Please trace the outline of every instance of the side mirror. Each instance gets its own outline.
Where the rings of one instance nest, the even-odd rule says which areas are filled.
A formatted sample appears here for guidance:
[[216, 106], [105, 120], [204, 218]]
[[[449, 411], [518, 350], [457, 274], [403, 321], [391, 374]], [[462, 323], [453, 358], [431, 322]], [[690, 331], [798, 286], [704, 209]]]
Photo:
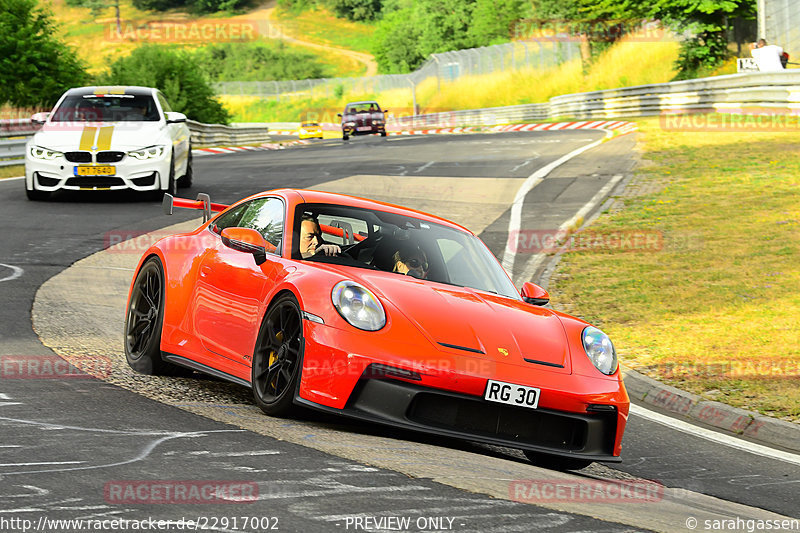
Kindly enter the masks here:
[[527, 282], [523, 284], [521, 291], [521, 295], [526, 303], [542, 306], [548, 304], [550, 298], [548, 292], [540, 286], [530, 282]]
[[258, 266], [266, 262], [266, 251], [269, 245], [261, 234], [254, 229], [237, 227], [230, 227], [222, 230], [221, 235], [222, 241], [224, 245], [234, 250], [252, 254]]
[[40, 112], [33, 115], [32, 114], [31, 121], [35, 124], [44, 124], [47, 120], [50, 114], [50, 112]]
[[342, 118], [342, 113], [338, 113], [337, 116], [340, 118]]
[[186, 123], [187, 117], [183, 113], [175, 112], [166, 112], [165, 115], [166, 121], [168, 124], [173, 123]]

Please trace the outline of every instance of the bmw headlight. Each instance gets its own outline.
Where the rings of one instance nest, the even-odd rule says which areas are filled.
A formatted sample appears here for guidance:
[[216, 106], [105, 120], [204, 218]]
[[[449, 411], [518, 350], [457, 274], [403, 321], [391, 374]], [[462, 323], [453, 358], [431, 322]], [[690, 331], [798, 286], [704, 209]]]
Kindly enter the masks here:
[[165, 146], [161, 145], [156, 145], [128, 152], [127, 155], [136, 159], [141, 160], [145, 160], [159, 158], [163, 155], [165, 150]]
[[354, 126], [357, 124], [353, 121], [348, 121], [343, 124], [346, 126]]
[[35, 159], [48, 160], [53, 160], [64, 155], [60, 152], [56, 151], [34, 145], [29, 146], [29, 153], [31, 157]]
[[590, 326], [584, 329], [582, 333], [582, 340], [584, 349], [587, 355], [595, 367], [601, 372], [607, 375], [613, 374], [617, 368], [617, 356], [613, 344], [607, 335], [597, 328]]
[[345, 320], [356, 328], [369, 331], [376, 331], [382, 328], [386, 322], [386, 316], [382, 305], [376, 296], [366, 288], [359, 284], [348, 280], [337, 283], [333, 288], [331, 298], [336, 309]]

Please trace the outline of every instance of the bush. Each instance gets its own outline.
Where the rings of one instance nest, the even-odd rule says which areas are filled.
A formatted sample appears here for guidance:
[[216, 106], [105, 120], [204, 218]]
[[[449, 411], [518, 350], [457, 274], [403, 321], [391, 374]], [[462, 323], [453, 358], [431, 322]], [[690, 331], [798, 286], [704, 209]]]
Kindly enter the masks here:
[[36, 0], [0, 0], [0, 95], [0, 104], [7, 102], [17, 107], [51, 107], [66, 90], [72, 87], [86, 85], [89, 78], [73, 49], [56, 38], [56, 27], [51, 13], [37, 6]]
[[253, 81], [292, 80], [322, 78], [328, 75], [325, 66], [319, 63], [313, 54], [297, 51], [288, 47], [282, 41], [278, 45], [261, 42], [216, 43], [199, 49], [195, 53], [195, 58], [212, 81]]
[[186, 114], [188, 118], [205, 123], [216, 123], [227, 124], [230, 119], [229, 113], [216, 98], [213, 90], [203, 74], [202, 68], [195, 58], [187, 52], [163, 46], [153, 45], [145, 45], [134, 50], [130, 56], [117, 59], [111, 66], [109, 71], [101, 77], [101, 83], [111, 85], [140, 85], [159, 88], [166, 96], [173, 110]]
[[379, 18], [382, 10], [382, 0], [330, 0], [330, 5], [337, 17], [344, 18], [353, 21], [370, 21]]

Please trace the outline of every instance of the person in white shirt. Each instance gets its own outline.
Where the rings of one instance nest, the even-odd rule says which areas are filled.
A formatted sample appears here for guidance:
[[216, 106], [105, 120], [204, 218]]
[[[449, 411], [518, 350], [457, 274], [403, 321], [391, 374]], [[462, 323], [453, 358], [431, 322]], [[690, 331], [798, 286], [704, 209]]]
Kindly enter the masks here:
[[771, 72], [784, 70], [781, 58], [783, 51], [782, 47], [775, 45], [768, 45], [765, 39], [761, 38], [755, 43], [751, 43], [751, 53], [757, 64], [760, 72]]

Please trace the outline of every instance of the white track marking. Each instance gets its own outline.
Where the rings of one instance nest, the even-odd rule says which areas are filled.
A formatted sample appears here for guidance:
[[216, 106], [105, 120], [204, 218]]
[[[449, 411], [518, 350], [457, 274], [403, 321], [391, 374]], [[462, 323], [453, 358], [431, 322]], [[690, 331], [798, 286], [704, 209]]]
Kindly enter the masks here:
[[20, 180], [25, 178], [25, 176], [20, 176], [16, 177], [12, 177], [4, 178], [0, 179], [0, 183], [7, 181], [11, 181]]
[[528, 177], [517, 192], [511, 207], [511, 214], [508, 229], [508, 238], [502, 260], [503, 267], [513, 276], [513, 270], [515, 258], [515, 254], [511, 249], [509, 241], [512, 235], [517, 235], [520, 229], [521, 221], [521, 213], [526, 195], [552, 171], [564, 163], [586, 151], [600, 144], [613, 135], [611, 131], [606, 131], [603, 138], [578, 148], [556, 160], [544, 166]]
[[0, 282], [9, 281], [18, 278], [22, 275], [24, 271], [22, 268], [10, 265], [0, 263], [0, 266], [5, 267], [12, 270], [12, 272], [10, 275], [3, 278], [0, 278]]
[[655, 412], [635, 404], [631, 404], [630, 409], [631, 413], [646, 419], [663, 425], [673, 429], [733, 448], [769, 458], [781, 460], [796, 465], [800, 465], [800, 455], [782, 451], [703, 428], [678, 419]]

